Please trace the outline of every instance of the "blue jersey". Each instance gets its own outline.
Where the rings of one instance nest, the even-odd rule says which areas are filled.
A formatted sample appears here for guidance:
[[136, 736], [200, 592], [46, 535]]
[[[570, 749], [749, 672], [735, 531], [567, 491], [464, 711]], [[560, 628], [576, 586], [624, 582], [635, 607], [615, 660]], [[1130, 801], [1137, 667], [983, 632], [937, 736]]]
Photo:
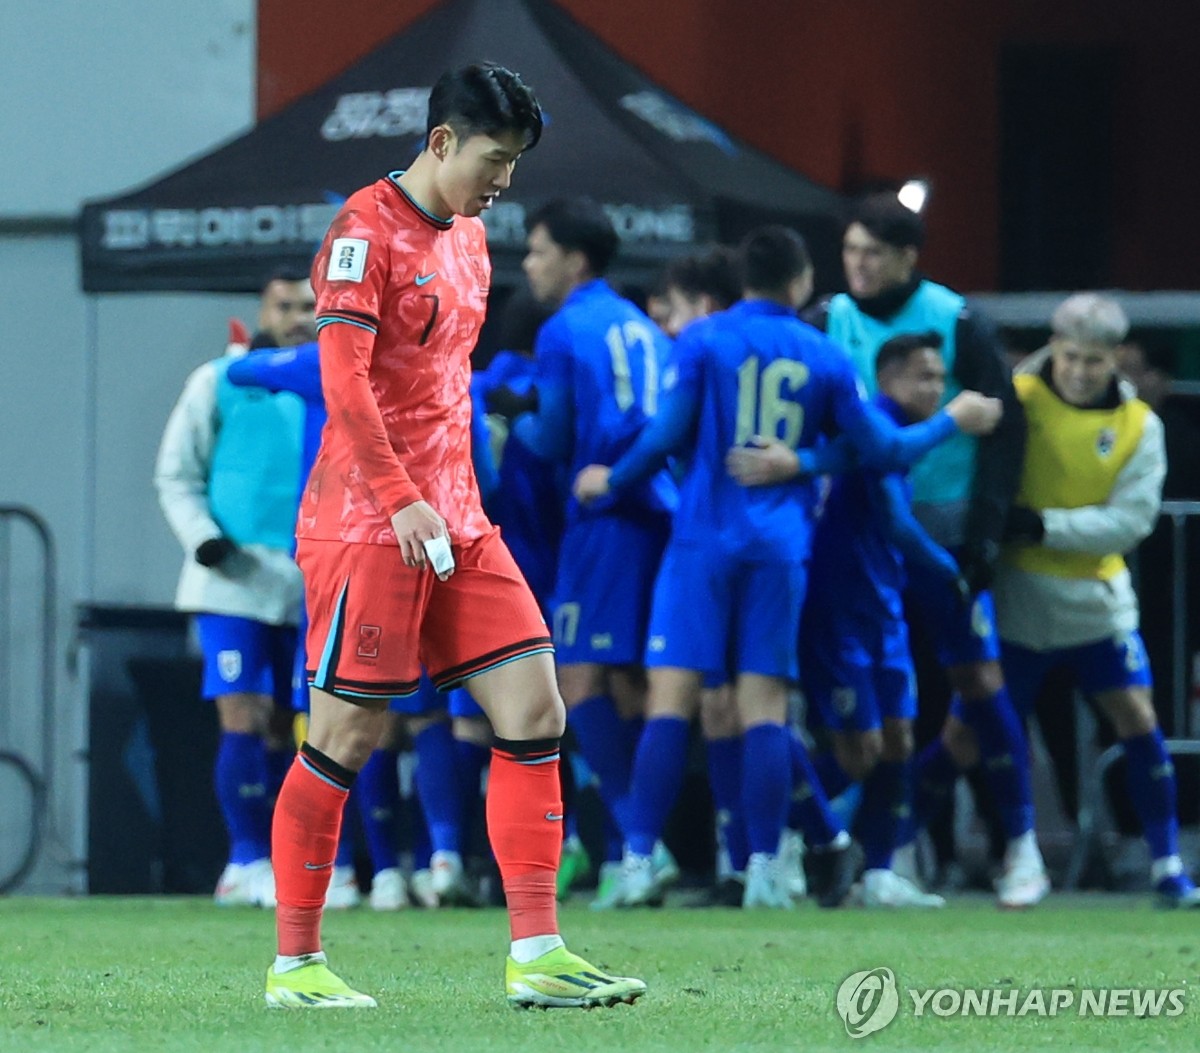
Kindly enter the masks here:
[[[808, 596], [826, 620], [863, 619], [874, 625], [903, 619], [901, 594], [906, 582], [906, 564], [919, 564], [938, 576], [953, 580], [957, 575], [957, 565], [947, 551], [934, 543], [911, 514], [910, 489], [904, 471], [885, 473], [860, 469], [835, 477], [814, 533]], [[877, 394], [874, 404], [897, 424], [906, 423], [902, 409], [886, 397]]]
[[691, 440], [692, 462], [683, 483], [673, 538], [717, 545], [728, 554], [753, 561], [787, 561], [806, 558], [819, 489], [811, 475], [784, 484], [743, 488], [725, 469], [726, 452], [758, 435], [775, 438], [801, 452], [801, 466], [811, 472], [825, 433], [843, 431], [857, 452], [872, 466], [904, 466], [957, 431], [953, 421], [943, 412], [924, 423], [901, 430], [863, 399], [850, 360], [839, 347], [781, 303], [749, 299], [688, 327], [676, 341], [674, 361], [666, 382], [663, 409], [611, 472], [609, 488], [618, 492], [635, 485]]
[[[563, 529], [566, 487], [562, 468], [538, 457], [527, 448], [517, 435], [510, 433], [504, 444], [498, 465], [496, 488], [486, 506], [489, 517], [501, 530], [504, 539], [539, 603], [546, 605], [553, 589]], [[516, 353], [500, 352], [492, 360], [487, 369], [475, 375], [472, 382], [472, 394], [481, 402], [494, 388], [507, 387], [519, 395], [528, 393], [534, 385], [536, 369], [533, 359]]]
[[[546, 460], [568, 467], [570, 477], [589, 464], [611, 465], [628, 449], [646, 422], [654, 416], [658, 405], [659, 383], [671, 350], [667, 338], [644, 313], [601, 280], [590, 281], [572, 291], [559, 310], [543, 324], [535, 343], [539, 410], [516, 421], [516, 434], [526, 447]], [[598, 503], [586, 512], [570, 499], [567, 519], [607, 512], [636, 516], [673, 511], [676, 501], [675, 485], [666, 471], [651, 474], [617, 500]]]

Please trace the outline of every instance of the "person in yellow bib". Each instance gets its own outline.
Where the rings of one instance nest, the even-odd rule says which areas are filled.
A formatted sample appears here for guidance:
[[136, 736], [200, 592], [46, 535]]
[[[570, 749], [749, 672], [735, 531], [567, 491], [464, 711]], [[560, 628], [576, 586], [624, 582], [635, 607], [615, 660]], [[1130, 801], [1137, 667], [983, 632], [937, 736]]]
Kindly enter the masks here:
[[1118, 373], [1117, 349], [1129, 330], [1127, 318], [1117, 301], [1094, 293], [1079, 293], [1065, 300], [1052, 314], [1050, 343], [1020, 366], [1013, 381], [1027, 417], [1028, 435], [1019, 490], [1005, 524], [1004, 545], [994, 590], [1004, 672], [1014, 704], [1027, 716], [1048, 673], [1065, 666], [1114, 727], [1125, 753], [1129, 793], [1150, 849], [1152, 883], [1161, 906], [1199, 907], [1200, 892], [1185, 872], [1178, 851], [1175, 775], [1152, 704], [1151, 672], [1139, 628], [1139, 608], [1124, 556], [1152, 531], [1159, 514], [1166, 459], [1161, 420]]

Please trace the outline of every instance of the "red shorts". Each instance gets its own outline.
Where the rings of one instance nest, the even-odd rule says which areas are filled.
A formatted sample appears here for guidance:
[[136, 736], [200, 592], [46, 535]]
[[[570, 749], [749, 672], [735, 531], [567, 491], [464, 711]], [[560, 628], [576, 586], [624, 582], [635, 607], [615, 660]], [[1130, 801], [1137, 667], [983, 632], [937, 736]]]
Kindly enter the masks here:
[[412, 695], [417, 689], [422, 666], [439, 689], [448, 690], [470, 677], [527, 655], [553, 652], [551, 637], [535, 599], [496, 529], [465, 546], [453, 545], [456, 569], [446, 581], [439, 581], [432, 570], [406, 567], [399, 546], [299, 539], [296, 559], [304, 575], [309, 624], [307, 634], [307, 677], [316, 688], [352, 700]]

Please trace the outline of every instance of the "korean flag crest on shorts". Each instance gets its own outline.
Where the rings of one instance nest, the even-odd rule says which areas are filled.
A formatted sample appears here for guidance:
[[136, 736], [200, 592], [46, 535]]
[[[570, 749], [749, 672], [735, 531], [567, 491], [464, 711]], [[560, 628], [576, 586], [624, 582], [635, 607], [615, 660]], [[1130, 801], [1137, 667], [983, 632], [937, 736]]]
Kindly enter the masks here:
[[351, 238], [336, 238], [332, 243], [326, 279], [357, 282], [361, 282], [364, 276], [369, 244], [365, 239]]

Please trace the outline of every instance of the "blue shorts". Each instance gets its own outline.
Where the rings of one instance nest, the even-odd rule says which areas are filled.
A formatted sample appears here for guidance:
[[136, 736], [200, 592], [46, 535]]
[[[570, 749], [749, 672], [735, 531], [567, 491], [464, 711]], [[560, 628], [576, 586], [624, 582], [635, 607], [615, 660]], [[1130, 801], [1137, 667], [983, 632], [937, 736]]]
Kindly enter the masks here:
[[565, 534], [560, 551], [557, 578], [551, 609], [556, 661], [559, 665], [581, 664], [622, 665], [641, 664], [651, 597], [668, 531], [665, 522], [660, 527], [613, 516], [600, 516], [572, 524]]
[[289, 708], [292, 695], [292, 681], [297, 645], [297, 629], [292, 626], [275, 626], [245, 618], [201, 612], [195, 615], [195, 624], [203, 659], [202, 696], [207, 699], [234, 693], [251, 693], [271, 696], [277, 705]]
[[969, 607], [963, 602], [953, 583], [911, 564], [908, 569], [909, 578], [906, 597], [916, 609], [932, 640], [939, 663], [945, 668], [998, 660], [1001, 654], [991, 593], [980, 592]]
[[1140, 632], [1134, 631], [1111, 638], [1075, 647], [1039, 652], [1006, 642], [1002, 643], [1002, 657], [1004, 673], [1010, 696], [1017, 711], [1026, 717], [1032, 712], [1039, 692], [1048, 674], [1063, 667], [1071, 671], [1078, 689], [1091, 696], [1116, 689], [1152, 686], [1152, 677], [1148, 658]]
[[843, 620], [809, 629], [816, 620], [810, 613], [802, 633], [802, 678], [806, 697], [818, 711], [826, 727], [835, 732], [861, 732], [881, 728], [884, 719], [914, 720], [917, 710], [915, 674], [908, 642], [907, 628], [903, 622], [869, 625]]
[[726, 673], [752, 673], [795, 681], [798, 675], [797, 638], [808, 571], [804, 561], [757, 563], [727, 557], [711, 546], [673, 540], [667, 548], [655, 587], [645, 659], [646, 666], [690, 669], [704, 673], [708, 684], [718, 684], [729, 678]]

